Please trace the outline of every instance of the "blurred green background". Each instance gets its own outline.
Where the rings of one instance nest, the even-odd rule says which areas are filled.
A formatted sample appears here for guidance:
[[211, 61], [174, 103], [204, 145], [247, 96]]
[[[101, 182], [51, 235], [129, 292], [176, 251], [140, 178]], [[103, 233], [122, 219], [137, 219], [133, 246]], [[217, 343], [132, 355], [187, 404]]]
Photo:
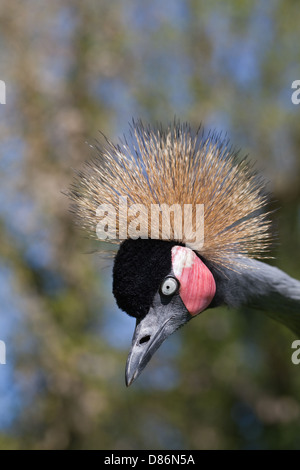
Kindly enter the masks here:
[[300, 106], [291, 104], [292, 82], [300, 78], [300, 3], [294, 0], [255, 1], [153, 0], [78, 1], [2, 0], [0, 7], [0, 79], [6, 82], [6, 105], [0, 105], [0, 237], [0, 340], [5, 341], [7, 349], [6, 365], [0, 365], [0, 449], [300, 449], [300, 367], [291, 363], [293, 333], [258, 312], [220, 308], [206, 312], [167, 341], [157, 353], [137, 382], [127, 390], [124, 381], [124, 369], [135, 321], [117, 309], [111, 293], [111, 263], [90, 252], [96, 248], [95, 243], [84, 238], [73, 225], [66, 197], [61, 193], [72, 181], [73, 171], [92, 155], [88, 145], [102, 131], [113, 141], [125, 132], [132, 117], [167, 124], [176, 116], [196, 128], [199, 124], [226, 132], [235, 146], [248, 153], [268, 179], [278, 210], [274, 215], [280, 242], [274, 253], [276, 265], [294, 277], [300, 278]]

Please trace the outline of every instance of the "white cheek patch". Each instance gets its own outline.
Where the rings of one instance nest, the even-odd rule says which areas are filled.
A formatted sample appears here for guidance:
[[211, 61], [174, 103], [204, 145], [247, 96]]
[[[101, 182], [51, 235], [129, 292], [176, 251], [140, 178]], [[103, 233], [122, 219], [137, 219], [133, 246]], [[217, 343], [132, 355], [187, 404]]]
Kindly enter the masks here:
[[204, 310], [211, 303], [216, 291], [216, 286], [214, 278], [212, 274], [205, 264], [200, 259], [190, 248], [179, 246], [174, 246], [172, 249], [172, 265], [173, 271], [180, 284], [180, 289], [179, 294], [185, 306], [191, 315], [196, 315]]
[[177, 279], [179, 280], [182, 275], [182, 273], [183, 269], [192, 267], [195, 261], [195, 257], [196, 257], [195, 253], [190, 249], [186, 249], [180, 246], [176, 246], [172, 248], [172, 265], [174, 273]]

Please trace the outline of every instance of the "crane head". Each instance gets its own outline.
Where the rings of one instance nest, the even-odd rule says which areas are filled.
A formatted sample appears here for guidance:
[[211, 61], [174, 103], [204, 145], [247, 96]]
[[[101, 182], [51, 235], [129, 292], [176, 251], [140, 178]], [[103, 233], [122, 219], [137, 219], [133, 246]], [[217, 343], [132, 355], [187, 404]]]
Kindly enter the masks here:
[[[233, 306], [240, 303], [242, 295], [239, 288], [241, 280], [228, 282], [234, 272], [241, 268], [241, 261], [246, 258], [265, 258], [272, 241], [270, 214], [265, 212], [269, 199], [266, 192], [264, 179], [259, 177], [246, 158], [241, 158], [227, 139], [214, 132], [205, 133], [200, 127], [195, 134], [187, 123], [174, 122], [166, 128], [146, 126], [140, 121], [133, 120], [128, 138], [122, 139], [115, 145], [107, 139], [104, 145], [95, 145], [96, 154], [77, 175], [69, 191], [72, 202], [71, 209], [79, 226], [93, 237], [109, 243], [121, 244], [115, 259], [113, 274], [113, 292], [119, 307], [130, 315], [136, 318], [136, 326], [126, 369], [126, 379], [128, 386], [139, 375], [161, 343], [174, 331], [204, 310], [224, 303]], [[198, 228], [205, 229], [205, 236], [194, 237]], [[179, 212], [184, 215], [184, 220], [178, 216]], [[185, 214], [190, 214], [189, 224]], [[164, 226], [166, 219], [169, 225]]]
[[216, 284], [212, 273], [196, 253], [182, 244], [168, 241], [145, 239], [127, 239], [121, 245], [115, 259], [113, 274], [113, 293], [119, 307], [130, 315], [136, 318], [136, 325], [126, 367], [126, 382], [128, 386], [135, 380], [145, 367], [155, 352], [167, 337], [209, 306], [216, 294]]

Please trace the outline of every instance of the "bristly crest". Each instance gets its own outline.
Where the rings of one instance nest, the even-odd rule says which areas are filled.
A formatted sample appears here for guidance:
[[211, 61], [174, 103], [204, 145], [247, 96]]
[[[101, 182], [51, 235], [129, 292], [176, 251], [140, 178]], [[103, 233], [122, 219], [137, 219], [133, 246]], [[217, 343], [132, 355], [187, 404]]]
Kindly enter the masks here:
[[[120, 145], [115, 145], [106, 139], [106, 146], [96, 145], [97, 155], [79, 172], [68, 194], [73, 201], [72, 210], [75, 214], [78, 224], [92, 236], [97, 238], [96, 227], [101, 218], [96, 212], [99, 205], [110, 204], [116, 209], [116, 239], [106, 239], [111, 243], [120, 243], [120, 236], [119, 229], [122, 223], [128, 225], [134, 218], [133, 214], [118, 213], [120, 197], [128, 198], [128, 208], [133, 204], [141, 204], [145, 208], [140, 210], [138, 219], [141, 238], [156, 238], [150, 235], [158, 234], [158, 238], [165, 239], [162, 232], [161, 220], [155, 228], [150, 229], [151, 205], [192, 204], [194, 221], [196, 204], [204, 204], [204, 245], [192, 248], [206, 259], [216, 265], [234, 269], [239, 263], [238, 258], [249, 257], [265, 258], [271, 242], [269, 213], [262, 212], [268, 202], [268, 197], [264, 191], [265, 183], [250, 166], [246, 158], [239, 160], [237, 154], [221, 136], [213, 133], [205, 137], [201, 129], [193, 136], [188, 124], [175, 123], [166, 129], [146, 127], [140, 122], [133, 121], [130, 132], [130, 139], [120, 140]], [[173, 225], [174, 221], [171, 216], [171, 225], [170, 240], [177, 240]], [[186, 244], [188, 236], [186, 232], [180, 242]]]

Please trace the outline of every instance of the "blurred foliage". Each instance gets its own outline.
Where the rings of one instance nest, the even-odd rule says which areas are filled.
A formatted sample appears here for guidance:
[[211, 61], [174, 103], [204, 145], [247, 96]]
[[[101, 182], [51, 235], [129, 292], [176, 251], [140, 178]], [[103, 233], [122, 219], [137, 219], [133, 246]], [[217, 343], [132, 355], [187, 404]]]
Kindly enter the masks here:
[[299, 108], [291, 103], [291, 83], [300, 77], [299, 3], [293, 0], [271, 2], [205, 1], [186, 0], [141, 2], [137, 0], [37, 1], [2, 0], [0, 8], [0, 30], [1, 78], [7, 86], [7, 105], [0, 105], [1, 237], [0, 339], [7, 343], [7, 364], [0, 366], [0, 449], [218, 449], [241, 448], [295, 449], [300, 447], [300, 367], [291, 363], [291, 342], [295, 339], [287, 329], [258, 313], [247, 310], [231, 311], [221, 308], [204, 313], [168, 341], [157, 354], [137, 382], [128, 390], [124, 384], [124, 368], [134, 323], [116, 308], [111, 293], [111, 264], [87, 253], [97, 247], [81, 236], [72, 223], [67, 198], [61, 193], [71, 182], [74, 169], [91, 156], [86, 143], [99, 137], [98, 129], [112, 139], [126, 131], [132, 116], [150, 121], [168, 123], [175, 115], [196, 127], [201, 123], [227, 132], [234, 144], [244, 149], [268, 177], [278, 211], [274, 216], [278, 228], [280, 243], [274, 252], [277, 259], [272, 262], [293, 276], [300, 278], [300, 133]]

